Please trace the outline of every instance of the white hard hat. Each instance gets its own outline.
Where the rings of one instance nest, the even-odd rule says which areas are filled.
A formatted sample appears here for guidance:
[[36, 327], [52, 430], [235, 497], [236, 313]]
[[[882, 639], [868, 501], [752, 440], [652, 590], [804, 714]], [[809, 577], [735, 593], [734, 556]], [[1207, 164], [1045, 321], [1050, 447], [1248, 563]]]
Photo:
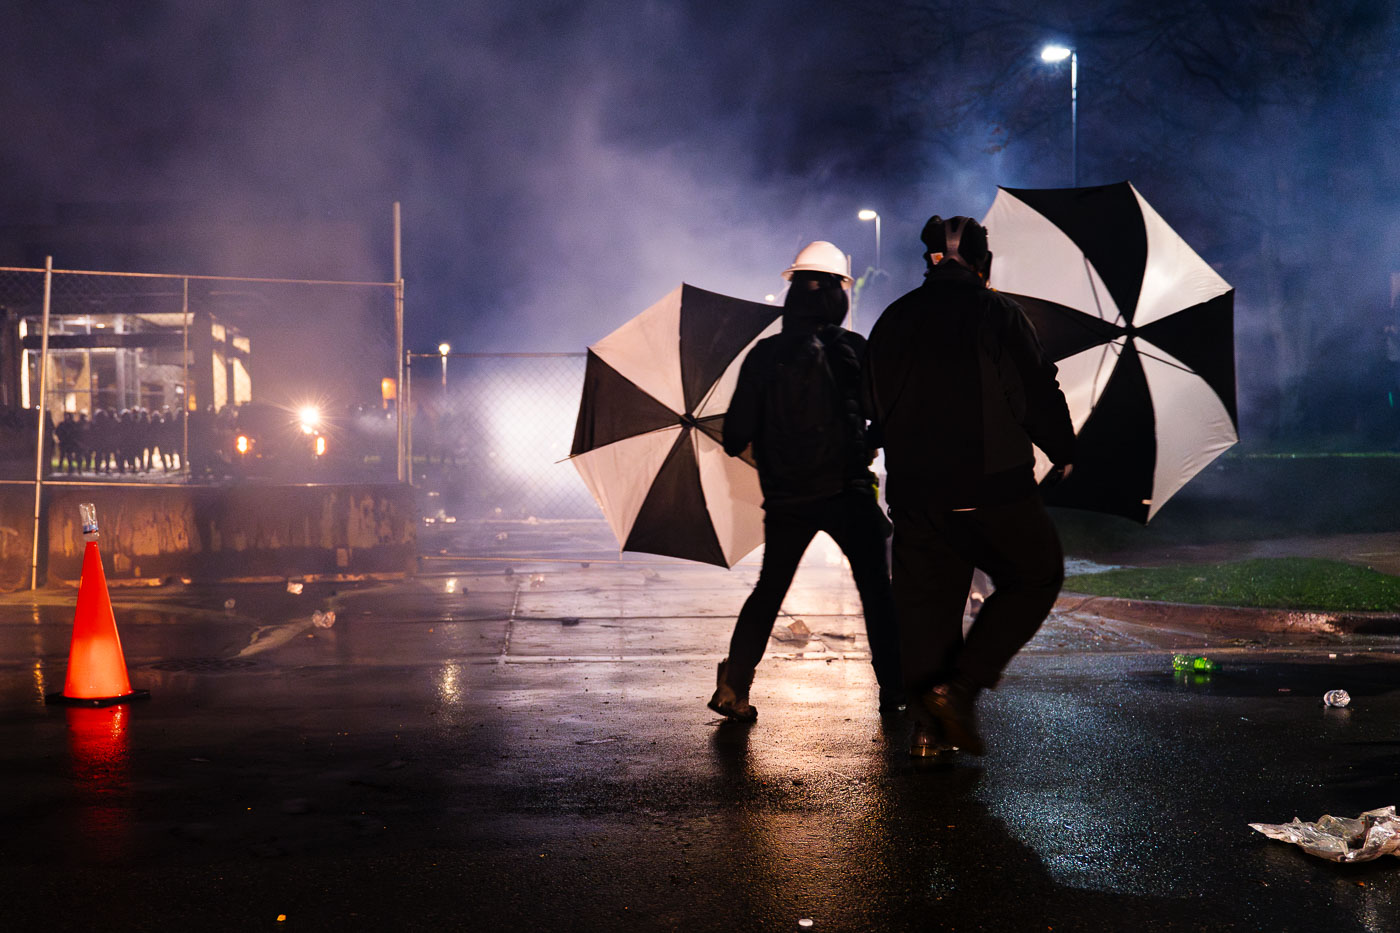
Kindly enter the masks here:
[[829, 273], [841, 277], [844, 286], [854, 281], [851, 275], [849, 258], [835, 245], [826, 241], [814, 241], [803, 248], [797, 255], [792, 265], [782, 273], [784, 279], [791, 280], [794, 272], [805, 271]]

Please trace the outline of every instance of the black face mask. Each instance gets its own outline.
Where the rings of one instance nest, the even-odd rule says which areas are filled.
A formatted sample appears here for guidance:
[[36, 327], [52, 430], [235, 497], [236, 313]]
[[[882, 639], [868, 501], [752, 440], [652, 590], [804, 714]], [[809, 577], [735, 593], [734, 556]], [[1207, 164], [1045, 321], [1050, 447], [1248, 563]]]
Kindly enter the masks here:
[[816, 320], [824, 324], [840, 324], [846, 316], [849, 306], [849, 298], [838, 277], [824, 274], [802, 275], [794, 275], [785, 303], [785, 316]]

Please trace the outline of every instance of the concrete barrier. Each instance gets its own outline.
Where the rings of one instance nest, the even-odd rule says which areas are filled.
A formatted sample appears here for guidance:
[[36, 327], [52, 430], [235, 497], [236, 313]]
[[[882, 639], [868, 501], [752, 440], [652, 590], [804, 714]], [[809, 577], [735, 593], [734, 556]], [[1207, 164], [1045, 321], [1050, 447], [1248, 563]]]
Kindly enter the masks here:
[[0, 488], [0, 592], [11, 592], [30, 587], [33, 537], [34, 492], [31, 484], [2, 484]]
[[[93, 502], [98, 509], [102, 549], [110, 582], [184, 577], [197, 582], [241, 579], [411, 574], [416, 567], [418, 517], [412, 489], [404, 485], [339, 485], [199, 487], [46, 486], [40, 527], [46, 532], [40, 568], [40, 583], [75, 583], [80, 575], [83, 546], [78, 508], [80, 502]], [[28, 586], [32, 543], [33, 487], [7, 486], [0, 491], [0, 588], [12, 590]]]

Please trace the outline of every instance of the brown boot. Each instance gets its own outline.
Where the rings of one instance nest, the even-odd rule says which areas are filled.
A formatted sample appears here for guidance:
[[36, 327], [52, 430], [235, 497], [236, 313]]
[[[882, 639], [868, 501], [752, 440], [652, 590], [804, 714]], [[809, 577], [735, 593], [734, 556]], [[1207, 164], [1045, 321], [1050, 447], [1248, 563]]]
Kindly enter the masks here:
[[949, 682], [938, 685], [921, 697], [921, 703], [928, 719], [939, 724], [947, 742], [975, 756], [985, 755], [985, 745], [978, 731], [975, 709], [975, 704], [980, 688], [961, 678], [956, 678]]
[[748, 701], [748, 695], [753, 676], [750, 670], [737, 686], [729, 672], [729, 660], [719, 662], [717, 676], [717, 689], [708, 704], [709, 708], [733, 721], [744, 722], [754, 722], [757, 718], [757, 711]]

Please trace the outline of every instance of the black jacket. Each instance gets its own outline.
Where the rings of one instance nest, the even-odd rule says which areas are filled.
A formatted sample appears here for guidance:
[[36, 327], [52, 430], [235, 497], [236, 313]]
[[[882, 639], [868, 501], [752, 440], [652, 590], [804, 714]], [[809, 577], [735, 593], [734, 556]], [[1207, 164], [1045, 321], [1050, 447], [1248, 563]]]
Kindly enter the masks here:
[[1058, 383], [1056, 366], [1046, 357], [1030, 322], [1016, 302], [984, 286], [974, 272], [949, 262], [930, 271], [923, 285], [890, 304], [871, 331], [867, 355], [866, 383], [873, 433], [886, 450], [887, 497], [892, 504], [917, 503], [939, 509], [970, 508], [1014, 501], [1035, 492], [1033, 442], [1058, 466], [1073, 462], [1075, 438], [1067, 404]]
[[[741, 456], [751, 443], [766, 507], [806, 504], [835, 496], [848, 489], [874, 490], [874, 476], [869, 470], [870, 454], [866, 440], [866, 422], [860, 369], [865, 347], [864, 338], [840, 327], [785, 312], [782, 332], [758, 342], [743, 361], [723, 427], [723, 447], [730, 456]], [[813, 337], [819, 340], [831, 376], [812, 370]]]

